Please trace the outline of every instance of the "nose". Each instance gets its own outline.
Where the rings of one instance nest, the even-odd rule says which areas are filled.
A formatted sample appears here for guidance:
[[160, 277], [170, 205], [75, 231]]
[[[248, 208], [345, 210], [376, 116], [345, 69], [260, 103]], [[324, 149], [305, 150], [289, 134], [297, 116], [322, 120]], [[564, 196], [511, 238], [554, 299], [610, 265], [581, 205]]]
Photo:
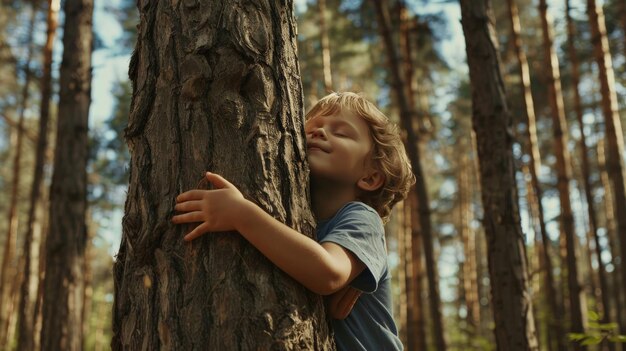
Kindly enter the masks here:
[[326, 139], [326, 133], [324, 129], [325, 128], [319, 127], [315, 128], [311, 131], [311, 137], [313, 138], [317, 138]]

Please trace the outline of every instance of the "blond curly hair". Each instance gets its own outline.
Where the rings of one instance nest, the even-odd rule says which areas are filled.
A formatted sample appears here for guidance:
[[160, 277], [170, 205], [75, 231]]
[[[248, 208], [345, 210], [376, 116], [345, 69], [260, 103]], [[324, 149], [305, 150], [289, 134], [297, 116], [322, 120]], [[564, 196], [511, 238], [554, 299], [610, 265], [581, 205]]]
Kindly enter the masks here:
[[324, 116], [333, 115], [342, 111], [349, 111], [364, 119], [368, 124], [373, 142], [372, 159], [375, 168], [384, 175], [384, 181], [382, 186], [375, 191], [361, 193], [359, 200], [369, 205], [377, 211], [384, 223], [388, 221], [392, 208], [396, 203], [405, 199], [410, 188], [416, 182], [402, 141], [398, 127], [387, 118], [375, 105], [359, 94], [351, 92], [343, 92], [341, 93], [332, 93], [319, 100], [306, 115], [306, 120], [320, 115]]

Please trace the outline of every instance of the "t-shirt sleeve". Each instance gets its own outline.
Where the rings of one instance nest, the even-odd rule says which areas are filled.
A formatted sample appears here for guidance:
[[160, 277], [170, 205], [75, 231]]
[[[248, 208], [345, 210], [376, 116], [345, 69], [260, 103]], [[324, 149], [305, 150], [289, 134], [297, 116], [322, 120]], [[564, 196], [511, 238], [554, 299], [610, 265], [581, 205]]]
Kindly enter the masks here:
[[341, 246], [349, 251], [357, 257], [367, 267], [349, 285], [364, 292], [369, 293], [376, 291], [380, 280], [385, 270], [387, 258], [383, 224], [378, 214], [374, 211], [362, 205], [355, 204], [346, 209], [336, 224], [320, 242], [332, 242]]

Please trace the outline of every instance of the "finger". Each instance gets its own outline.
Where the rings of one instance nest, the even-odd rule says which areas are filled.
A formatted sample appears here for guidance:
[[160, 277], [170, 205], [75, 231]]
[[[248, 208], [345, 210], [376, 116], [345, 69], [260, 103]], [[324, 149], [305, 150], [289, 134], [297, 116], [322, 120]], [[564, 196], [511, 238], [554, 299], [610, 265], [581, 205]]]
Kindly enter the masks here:
[[193, 211], [195, 212], [190, 212], [183, 214], [177, 215], [172, 217], [172, 222], [178, 224], [187, 223], [202, 222], [204, 221], [204, 217], [202, 212], [200, 211]]
[[202, 224], [198, 226], [189, 233], [183, 237], [185, 241], [190, 241], [208, 232], [208, 226], [206, 223], [202, 223]]
[[176, 197], [176, 202], [178, 203], [187, 201], [198, 200], [202, 199], [202, 198], [204, 194], [207, 190], [201, 190], [195, 189], [197, 190], [192, 190], [185, 192], [181, 194]]
[[212, 183], [215, 187], [219, 189], [226, 188], [234, 188], [235, 186], [221, 176], [217, 174], [209, 172], [207, 172], [206, 175], [207, 180]]
[[198, 200], [195, 200], [191, 201], [186, 201], [177, 203], [174, 208], [176, 211], [185, 212], [198, 211], [202, 209], [202, 201]]

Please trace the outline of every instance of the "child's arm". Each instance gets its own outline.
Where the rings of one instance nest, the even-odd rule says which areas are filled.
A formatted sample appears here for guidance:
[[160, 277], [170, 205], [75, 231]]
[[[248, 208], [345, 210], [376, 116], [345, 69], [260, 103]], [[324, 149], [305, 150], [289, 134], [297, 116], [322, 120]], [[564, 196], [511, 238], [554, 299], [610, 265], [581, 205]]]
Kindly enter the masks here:
[[185, 236], [185, 240], [192, 240], [207, 232], [236, 230], [278, 267], [312, 291], [322, 295], [329, 295], [341, 289], [365, 269], [365, 265], [347, 250], [336, 244], [328, 242], [320, 244], [280, 222], [253, 203], [245, 199], [236, 187], [217, 174], [207, 173], [206, 177], [215, 186], [217, 190], [192, 190], [177, 196], [175, 210], [183, 213], [172, 217], [172, 222], [177, 224], [190, 223], [201, 223]]
[[362, 292], [350, 286], [347, 286], [342, 289], [328, 297], [328, 311], [331, 317], [335, 319], [345, 319], [350, 313]]

